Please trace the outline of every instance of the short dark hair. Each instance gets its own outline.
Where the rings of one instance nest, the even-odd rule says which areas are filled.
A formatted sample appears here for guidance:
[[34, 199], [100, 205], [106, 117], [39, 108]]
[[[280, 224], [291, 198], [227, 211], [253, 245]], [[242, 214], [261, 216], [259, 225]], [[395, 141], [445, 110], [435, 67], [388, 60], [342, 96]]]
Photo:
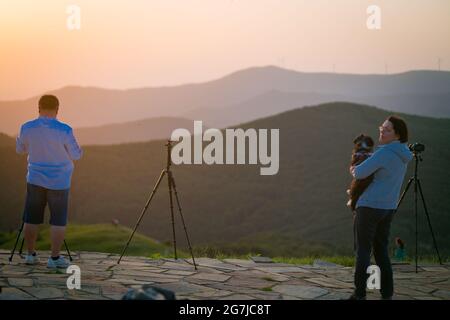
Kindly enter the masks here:
[[394, 116], [389, 116], [386, 120], [391, 122], [392, 123], [395, 134], [399, 135], [399, 141], [402, 143], [406, 143], [408, 140], [408, 129], [405, 121], [401, 118], [397, 116], [393, 115]]
[[59, 106], [59, 101], [56, 96], [52, 95], [43, 95], [39, 100], [39, 108], [45, 110], [57, 110]]

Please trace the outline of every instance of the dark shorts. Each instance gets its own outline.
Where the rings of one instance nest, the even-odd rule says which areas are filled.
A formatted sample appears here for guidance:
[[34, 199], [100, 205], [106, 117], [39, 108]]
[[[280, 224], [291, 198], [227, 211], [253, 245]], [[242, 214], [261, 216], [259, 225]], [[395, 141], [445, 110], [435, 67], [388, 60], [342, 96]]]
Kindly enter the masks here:
[[66, 226], [67, 222], [69, 191], [71, 189], [59, 190], [52, 190], [39, 186], [27, 183], [27, 192], [24, 213], [24, 222], [30, 224], [42, 224], [44, 220], [44, 214], [47, 203], [50, 211], [50, 218], [49, 223], [54, 226]]

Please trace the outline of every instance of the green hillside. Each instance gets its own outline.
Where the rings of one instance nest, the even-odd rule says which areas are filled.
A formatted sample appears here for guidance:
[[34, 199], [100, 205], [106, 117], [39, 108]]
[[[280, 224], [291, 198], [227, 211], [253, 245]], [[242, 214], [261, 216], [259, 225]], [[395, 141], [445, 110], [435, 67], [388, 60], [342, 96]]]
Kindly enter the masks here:
[[[280, 170], [276, 176], [259, 176], [259, 165], [180, 165], [173, 168], [189, 233], [194, 246], [216, 246], [227, 251], [241, 253], [254, 252], [274, 256], [301, 256], [315, 254], [352, 254], [352, 217], [346, 206], [346, 190], [351, 178], [348, 171], [353, 138], [361, 132], [377, 137], [378, 127], [390, 113], [373, 107], [344, 103], [332, 103], [293, 110], [239, 126], [243, 128], [280, 128]], [[163, 140], [150, 142], [109, 146], [84, 147], [85, 157], [77, 163], [73, 180], [70, 209], [70, 221], [78, 223], [105, 223], [116, 217], [122, 225], [133, 226], [167, 160]], [[450, 254], [450, 147], [450, 120], [407, 115], [403, 115], [410, 128], [410, 142], [419, 141], [426, 145], [420, 170], [423, 187], [439, 247], [444, 254]], [[0, 153], [0, 229], [8, 231], [19, 225], [24, 199], [26, 164], [25, 157], [15, 155], [13, 148], [1, 148]], [[161, 186], [138, 231], [163, 242], [172, 238], [166, 181]], [[410, 192], [392, 224], [391, 238], [399, 236], [405, 240], [408, 252], [412, 253], [414, 241], [414, 217], [412, 209], [412, 194]], [[431, 240], [423, 211], [419, 209], [419, 241], [421, 254], [432, 254]], [[185, 245], [183, 229], [177, 215], [177, 244]], [[405, 182], [412, 173], [410, 165]]]
[[[82, 225], [70, 224], [67, 229], [67, 234], [66, 239], [70, 250], [77, 251], [86, 251], [116, 253], [120, 254], [132, 231], [126, 227], [103, 224]], [[126, 255], [143, 256], [173, 256], [173, 249], [167, 244], [162, 244], [150, 238], [136, 232], [126, 252]], [[39, 250], [50, 250], [50, 227], [42, 227], [39, 233], [36, 248]], [[0, 233], [0, 248], [11, 250], [14, 246], [17, 233]]]

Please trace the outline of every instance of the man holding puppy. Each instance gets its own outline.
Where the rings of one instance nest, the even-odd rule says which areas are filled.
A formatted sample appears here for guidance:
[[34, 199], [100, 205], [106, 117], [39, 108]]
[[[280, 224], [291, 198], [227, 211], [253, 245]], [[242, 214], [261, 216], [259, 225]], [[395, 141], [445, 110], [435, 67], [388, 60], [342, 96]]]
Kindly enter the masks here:
[[20, 154], [28, 154], [27, 192], [23, 216], [25, 240], [28, 252], [25, 263], [33, 265], [40, 262], [35, 250], [35, 245], [38, 233], [38, 225], [43, 223], [45, 209], [48, 203], [50, 211], [51, 239], [51, 257], [48, 257], [47, 268], [67, 268], [69, 264], [59, 253], [65, 237], [65, 231], [67, 220], [69, 192], [72, 174], [74, 167], [73, 160], [81, 159], [82, 151], [73, 134], [72, 128], [56, 119], [59, 108], [59, 101], [54, 95], [43, 95], [39, 101], [39, 117], [22, 125], [16, 141], [16, 151]]

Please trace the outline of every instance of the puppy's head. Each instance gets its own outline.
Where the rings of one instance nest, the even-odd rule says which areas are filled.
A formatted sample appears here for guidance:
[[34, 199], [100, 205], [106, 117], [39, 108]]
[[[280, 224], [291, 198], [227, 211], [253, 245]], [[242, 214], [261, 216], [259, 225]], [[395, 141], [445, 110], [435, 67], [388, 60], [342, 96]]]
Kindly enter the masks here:
[[354, 149], [360, 151], [358, 150], [365, 151], [372, 151], [374, 144], [374, 143], [373, 139], [369, 136], [362, 134], [361, 134], [355, 138], [353, 142], [354, 144]]

